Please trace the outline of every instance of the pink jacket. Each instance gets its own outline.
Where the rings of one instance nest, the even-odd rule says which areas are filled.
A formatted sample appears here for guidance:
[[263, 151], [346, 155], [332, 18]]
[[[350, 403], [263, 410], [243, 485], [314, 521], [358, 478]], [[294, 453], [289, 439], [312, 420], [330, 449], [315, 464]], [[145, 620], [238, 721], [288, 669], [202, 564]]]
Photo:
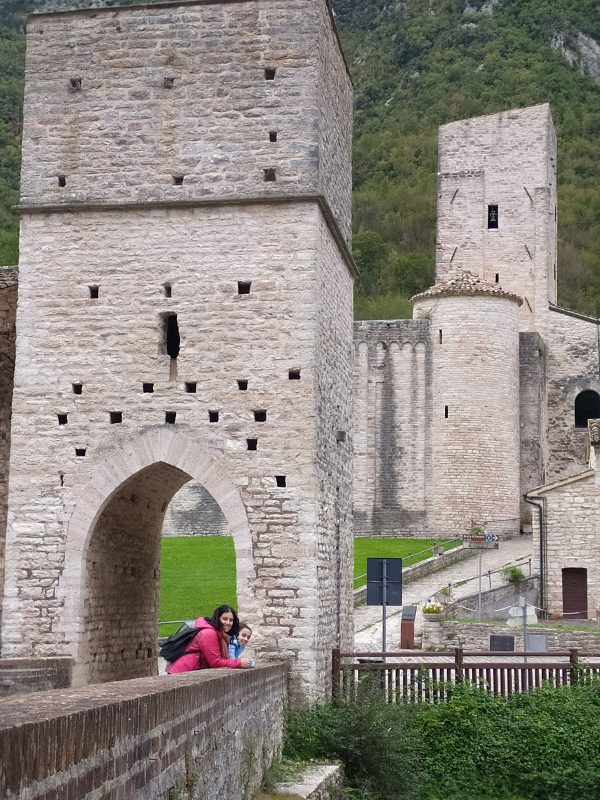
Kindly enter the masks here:
[[[241, 668], [241, 659], [224, 658], [222, 654], [221, 643], [224, 639], [223, 634], [210, 625], [202, 616], [195, 621], [195, 627], [199, 629], [199, 633], [192, 639], [186, 648], [186, 653], [175, 661], [168, 664], [166, 670], [167, 674], [173, 674], [211, 668]], [[202, 653], [202, 659], [198, 656]]]

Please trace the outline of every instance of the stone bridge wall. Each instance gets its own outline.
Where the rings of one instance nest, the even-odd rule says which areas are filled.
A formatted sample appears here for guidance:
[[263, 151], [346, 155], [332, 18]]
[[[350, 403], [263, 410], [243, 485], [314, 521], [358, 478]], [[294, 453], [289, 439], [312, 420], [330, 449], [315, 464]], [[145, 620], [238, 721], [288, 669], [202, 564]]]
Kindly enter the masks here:
[[175, 676], [146, 678], [74, 689], [57, 690], [31, 695], [0, 699], [0, 750], [3, 754], [0, 770], [0, 796], [6, 800], [57, 800], [65, 798], [116, 800], [147, 800], [186, 796], [201, 797], [205, 800], [240, 800], [253, 794], [282, 739], [283, 705], [287, 692], [287, 673], [284, 664], [270, 664], [250, 670], [209, 670]]

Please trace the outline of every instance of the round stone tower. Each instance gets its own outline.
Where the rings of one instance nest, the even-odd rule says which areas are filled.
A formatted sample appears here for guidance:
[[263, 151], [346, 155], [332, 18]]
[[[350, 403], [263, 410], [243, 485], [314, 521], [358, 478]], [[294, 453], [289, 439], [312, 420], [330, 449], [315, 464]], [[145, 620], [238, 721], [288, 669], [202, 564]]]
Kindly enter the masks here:
[[509, 536], [519, 531], [519, 317], [520, 297], [462, 271], [458, 276], [438, 284], [413, 298], [414, 318], [429, 318], [433, 343], [431, 492], [428, 513], [429, 528], [438, 536], [467, 533], [472, 523], [483, 524], [487, 533]]

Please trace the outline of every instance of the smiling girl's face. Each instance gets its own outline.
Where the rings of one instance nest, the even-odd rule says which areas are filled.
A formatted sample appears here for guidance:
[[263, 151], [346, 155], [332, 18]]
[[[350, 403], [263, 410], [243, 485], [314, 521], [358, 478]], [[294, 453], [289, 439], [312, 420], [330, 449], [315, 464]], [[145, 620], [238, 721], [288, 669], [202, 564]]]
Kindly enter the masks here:
[[251, 629], [244, 627], [239, 632], [237, 638], [240, 645], [244, 647], [248, 644], [252, 634]]
[[221, 615], [219, 619], [221, 624], [221, 628], [223, 632], [228, 633], [232, 627], [233, 623], [233, 614], [230, 612], [226, 612]]

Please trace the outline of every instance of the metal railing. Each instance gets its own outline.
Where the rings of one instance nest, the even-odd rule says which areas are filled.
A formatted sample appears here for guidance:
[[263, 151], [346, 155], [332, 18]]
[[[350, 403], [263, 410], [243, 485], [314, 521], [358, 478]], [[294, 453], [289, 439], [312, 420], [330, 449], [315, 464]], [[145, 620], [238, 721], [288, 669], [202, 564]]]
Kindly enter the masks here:
[[[433, 557], [434, 553], [433, 551], [438, 548], [443, 547], [454, 542], [462, 542], [461, 537], [454, 537], [454, 538], [435, 544], [435, 543], [429, 547], [416, 553], [412, 554], [409, 552], [407, 556], [403, 557], [403, 568], [407, 566], [415, 566], [415, 564], [427, 559], [421, 558], [416, 562], [409, 564], [405, 563], [409, 560], [415, 558], [431, 551]], [[366, 573], [362, 575], [354, 577], [354, 583], [367, 577]], [[454, 547], [449, 549], [455, 549]], [[442, 555], [443, 553], [438, 554]]]
[[[332, 689], [334, 697], [350, 701], [355, 699], [361, 680], [370, 675], [385, 694], [387, 702], [440, 702], [447, 699], [453, 687], [459, 682], [468, 681], [497, 696], [507, 697], [546, 685], [554, 687], [592, 680], [590, 676], [600, 674], [600, 653], [580, 653], [577, 649], [549, 652], [509, 652], [465, 651], [459, 647], [453, 651], [425, 654], [414, 651], [406, 651], [379, 653], [343, 653], [338, 649], [332, 650]], [[352, 663], [343, 663], [348, 659], [352, 659]]]
[[[474, 575], [476, 576], [459, 581], [455, 584], [449, 583], [443, 586], [435, 595], [443, 594], [449, 600], [451, 600], [451, 595], [452, 587], [462, 586], [472, 581], [479, 581], [479, 575]], [[489, 570], [481, 573], [482, 580], [488, 577], [489, 583], [489, 589], [492, 590], [492, 585], [491, 576], [495, 574], [501, 573], [508, 568], [506, 566], [495, 570]], [[532, 577], [532, 557], [529, 560], [520, 564], [510, 565], [512, 566], [523, 567], [527, 565], [529, 568], [529, 575], [526, 577]]]

